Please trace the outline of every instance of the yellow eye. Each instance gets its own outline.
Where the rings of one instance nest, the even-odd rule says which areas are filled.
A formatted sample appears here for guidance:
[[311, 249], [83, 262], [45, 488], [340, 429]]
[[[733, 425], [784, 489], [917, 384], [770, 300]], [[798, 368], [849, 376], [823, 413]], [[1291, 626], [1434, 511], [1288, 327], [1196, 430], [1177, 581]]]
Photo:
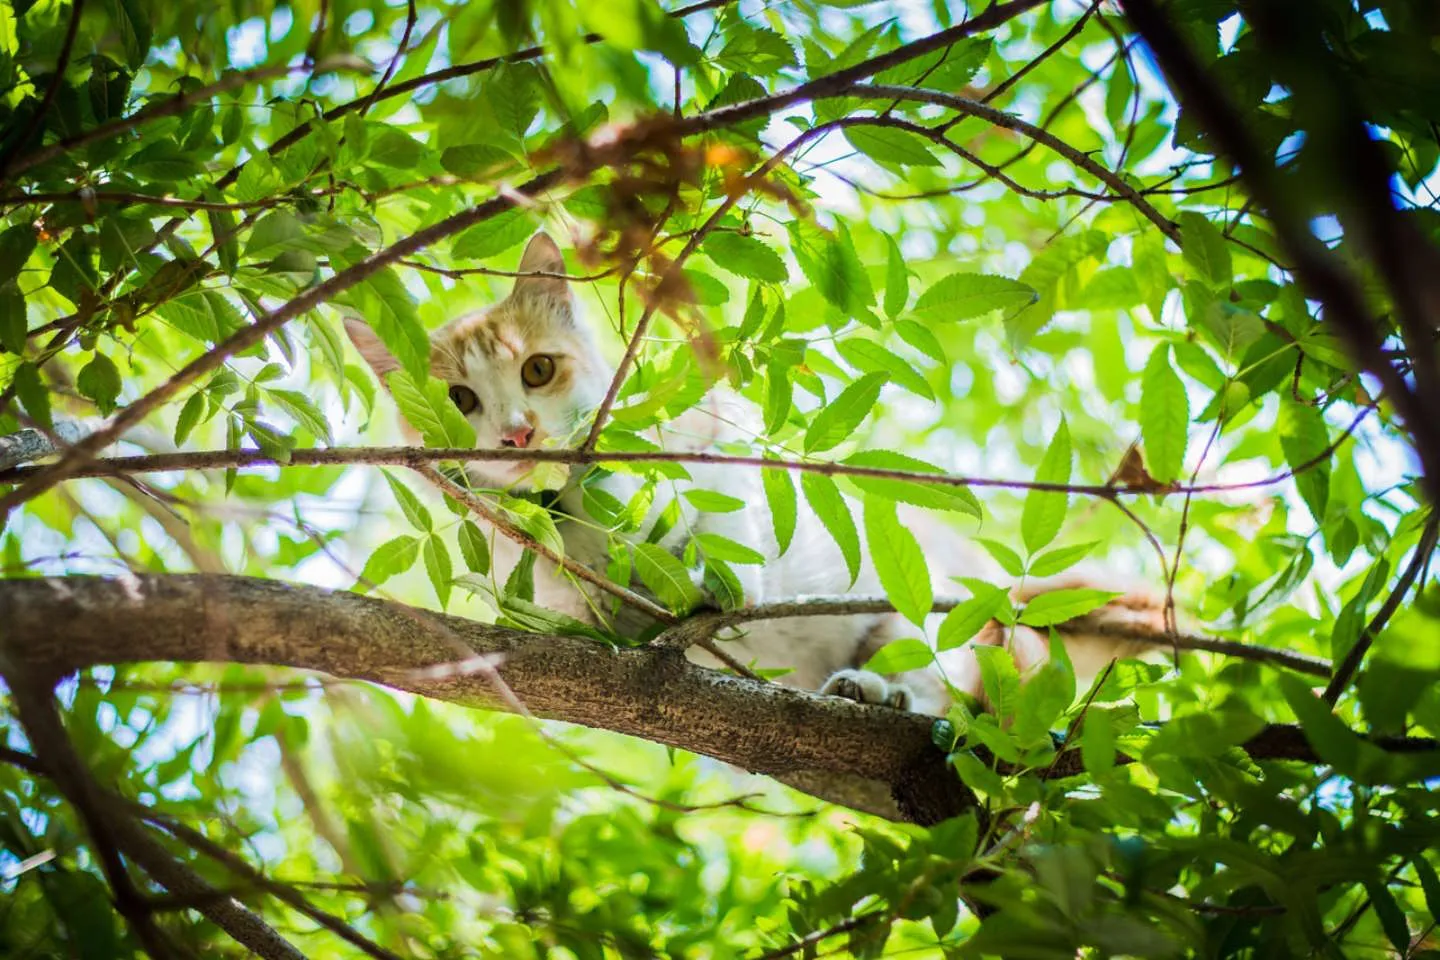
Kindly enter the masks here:
[[470, 388], [460, 385], [454, 385], [449, 388], [449, 397], [462, 414], [468, 415], [478, 409], [479, 405], [478, 397]]
[[528, 358], [522, 367], [522, 379], [526, 386], [533, 388], [541, 387], [549, 383], [554, 377], [556, 369], [555, 360], [551, 355], [537, 354]]

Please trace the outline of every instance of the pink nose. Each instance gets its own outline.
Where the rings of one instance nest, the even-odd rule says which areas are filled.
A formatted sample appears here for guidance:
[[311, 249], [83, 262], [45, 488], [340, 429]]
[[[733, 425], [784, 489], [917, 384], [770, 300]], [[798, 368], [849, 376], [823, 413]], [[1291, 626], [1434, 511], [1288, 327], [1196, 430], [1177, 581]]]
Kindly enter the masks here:
[[511, 428], [501, 436], [502, 447], [526, 448], [533, 436], [533, 428], [528, 425], [522, 424]]

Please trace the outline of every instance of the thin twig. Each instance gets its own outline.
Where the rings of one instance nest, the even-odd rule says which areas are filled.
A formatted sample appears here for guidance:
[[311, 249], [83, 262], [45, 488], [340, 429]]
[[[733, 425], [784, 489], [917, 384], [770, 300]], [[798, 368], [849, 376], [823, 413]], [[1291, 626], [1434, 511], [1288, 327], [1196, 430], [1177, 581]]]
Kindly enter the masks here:
[[1349, 684], [1370, 646], [1402, 604], [1406, 595], [1435, 550], [1440, 534], [1440, 510], [1432, 509], [1431, 515], [1422, 533], [1410, 562], [1397, 581], [1386, 601], [1336, 668], [1323, 694], [1323, 699], [1333, 707], [1340, 695]]
[[13, 171], [10, 166], [11, 158], [25, 150], [31, 141], [44, 127], [48, 113], [59, 91], [65, 84], [65, 75], [70, 62], [84, 8], [84, 0], [71, 0], [71, 11], [54, 72], [41, 99], [24, 130], [16, 140], [11, 143], [0, 158], [0, 181], [25, 168], [18, 163]]

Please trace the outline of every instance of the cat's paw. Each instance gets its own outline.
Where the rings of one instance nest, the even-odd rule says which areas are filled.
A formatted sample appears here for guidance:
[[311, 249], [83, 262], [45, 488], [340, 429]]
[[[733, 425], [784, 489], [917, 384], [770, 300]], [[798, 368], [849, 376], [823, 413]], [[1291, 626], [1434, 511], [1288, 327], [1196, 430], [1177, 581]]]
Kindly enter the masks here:
[[820, 693], [841, 697], [861, 703], [886, 705], [900, 710], [910, 710], [914, 701], [914, 694], [906, 684], [888, 680], [879, 674], [867, 670], [845, 669], [834, 673], [821, 688]]

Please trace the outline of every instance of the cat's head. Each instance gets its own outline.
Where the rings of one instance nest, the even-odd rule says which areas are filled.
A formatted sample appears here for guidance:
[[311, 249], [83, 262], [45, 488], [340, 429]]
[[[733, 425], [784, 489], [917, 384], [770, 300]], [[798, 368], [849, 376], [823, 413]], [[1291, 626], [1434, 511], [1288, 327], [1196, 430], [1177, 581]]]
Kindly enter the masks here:
[[[518, 278], [509, 296], [486, 310], [456, 318], [431, 334], [431, 373], [450, 385], [449, 397], [476, 430], [476, 448], [538, 447], [547, 442], [568, 444], [583, 435], [583, 427], [602, 400], [612, 374], [586, 325], [580, 320], [566, 280], [543, 276]], [[345, 325], [352, 342], [381, 379], [400, 366], [370, 327], [359, 319], [347, 319]], [[518, 270], [522, 273], [563, 273], [566, 269], [558, 246], [542, 232], [529, 240]], [[499, 487], [527, 487], [528, 464], [508, 462], [473, 462], [467, 470], [476, 481]]]

